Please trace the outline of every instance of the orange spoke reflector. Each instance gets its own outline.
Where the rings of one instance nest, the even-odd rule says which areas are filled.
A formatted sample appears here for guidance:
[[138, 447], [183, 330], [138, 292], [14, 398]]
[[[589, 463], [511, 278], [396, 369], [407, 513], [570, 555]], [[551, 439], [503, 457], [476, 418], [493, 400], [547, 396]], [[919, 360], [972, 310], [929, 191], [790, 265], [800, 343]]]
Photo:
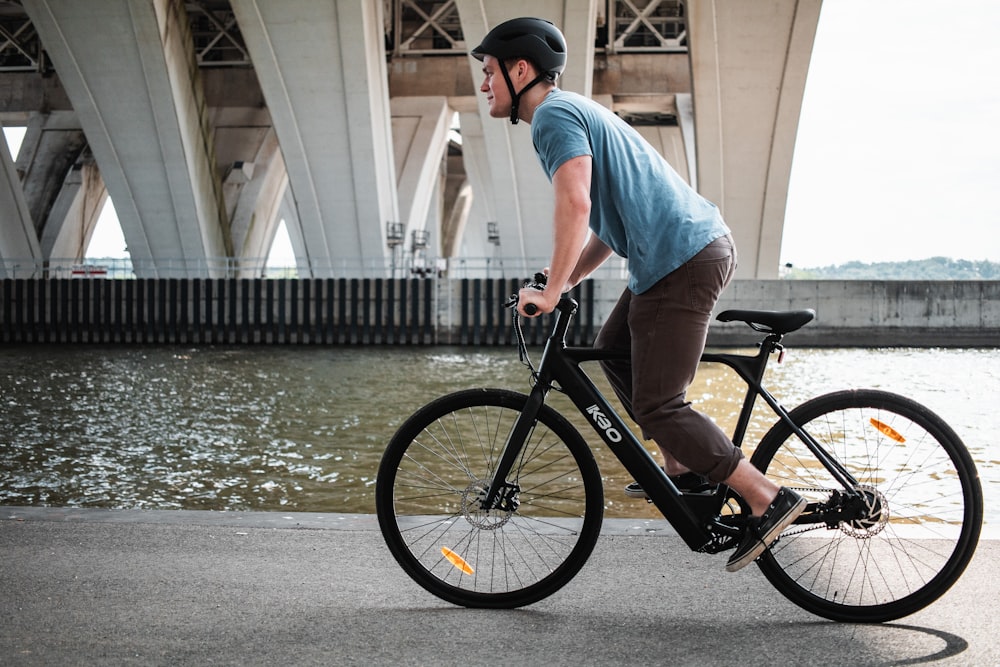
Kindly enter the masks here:
[[899, 432], [886, 424], [872, 417], [869, 422], [882, 433], [888, 437], [900, 443], [904, 443], [906, 438], [899, 433]]
[[470, 575], [474, 574], [474, 569], [459, 555], [447, 547], [442, 547], [441, 550], [442, 555], [454, 566], [465, 574]]

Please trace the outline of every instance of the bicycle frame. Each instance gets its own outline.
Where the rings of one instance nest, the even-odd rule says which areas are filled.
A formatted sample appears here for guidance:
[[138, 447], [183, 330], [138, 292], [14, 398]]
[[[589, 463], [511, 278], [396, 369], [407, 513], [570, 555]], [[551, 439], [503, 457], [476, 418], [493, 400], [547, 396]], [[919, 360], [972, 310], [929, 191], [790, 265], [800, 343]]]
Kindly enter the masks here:
[[[584, 362], [630, 358], [627, 352], [615, 353], [590, 347], [566, 347], [565, 337], [571, 317], [576, 312], [577, 302], [564, 296], [554, 312], [556, 320], [544, 347], [529, 400], [511, 430], [483, 503], [484, 507], [493, 507], [504, 488], [509, 488], [507, 478], [531, 430], [548, 393], [556, 385], [586, 417], [597, 434], [644, 490], [652, 502], [692, 550], [702, 550], [720, 535], [735, 536], [739, 528], [719, 522], [717, 516], [725, 497], [722, 491], [703, 497], [703, 502], [714, 503], [713, 520], [700, 519], [688, 501], [692, 498], [681, 493], [592, 382], [580, 365]], [[733, 369], [748, 386], [733, 438], [737, 447], [741, 446], [758, 395], [764, 400], [780, 419], [786, 422], [819, 460], [843, 486], [847, 494], [855, 495], [856, 480], [811, 437], [793, 422], [784, 408], [761, 384], [770, 354], [781, 349], [782, 334], [769, 333], [754, 356], [716, 353], [703, 353], [701, 361], [721, 363]]]

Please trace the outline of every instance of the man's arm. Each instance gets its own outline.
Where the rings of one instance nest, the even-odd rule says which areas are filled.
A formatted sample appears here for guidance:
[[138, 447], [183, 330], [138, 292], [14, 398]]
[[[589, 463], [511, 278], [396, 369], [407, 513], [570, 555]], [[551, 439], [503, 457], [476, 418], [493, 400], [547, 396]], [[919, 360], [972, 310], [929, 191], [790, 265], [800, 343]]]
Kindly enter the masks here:
[[564, 287], [562, 291], [568, 291], [585, 279], [613, 254], [612, 249], [605, 244], [600, 238], [592, 234], [588, 240], [572, 273], [569, 280]]
[[566, 161], [556, 170], [552, 180], [555, 195], [554, 232], [553, 254], [549, 269], [548, 289], [541, 291], [521, 289], [519, 310], [524, 314], [524, 307], [531, 302], [538, 308], [538, 314], [551, 312], [555, 307], [565, 286], [569, 284], [581, 259], [587, 241], [591, 205], [590, 192], [592, 161], [591, 156], [579, 156]]

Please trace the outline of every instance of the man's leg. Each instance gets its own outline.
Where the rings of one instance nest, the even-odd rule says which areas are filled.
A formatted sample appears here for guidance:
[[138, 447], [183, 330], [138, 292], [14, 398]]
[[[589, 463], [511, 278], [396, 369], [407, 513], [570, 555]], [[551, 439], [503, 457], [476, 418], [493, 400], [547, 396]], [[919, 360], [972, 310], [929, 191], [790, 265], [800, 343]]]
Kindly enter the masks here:
[[735, 251], [728, 236], [712, 243], [686, 264], [663, 279], [647, 292], [632, 296], [628, 315], [632, 346], [633, 412], [645, 435], [655, 440], [670, 464], [673, 458], [682, 465], [717, 482], [727, 479], [735, 470], [743, 454], [711, 419], [693, 409], [685, 394], [695, 375], [706, 340], [712, 309], [722, 291], [731, 279], [735, 264]]
[[[632, 294], [626, 287], [595, 338], [594, 347], [598, 349], [621, 352], [629, 352], [631, 348], [631, 336], [628, 325], [628, 312]], [[632, 367], [630, 359], [604, 360], [599, 362], [605, 375], [628, 415], [634, 419], [632, 412]]]
[[[595, 339], [594, 348], [626, 352], [631, 352], [631, 335], [628, 324], [628, 313], [632, 295], [629, 290], [625, 289]], [[632, 364], [630, 360], [603, 360], [600, 364], [605, 375], [628, 415], [635, 421], [632, 409]], [[665, 472], [675, 478], [689, 472], [688, 468], [677, 461], [669, 452], [660, 448]], [[697, 488], [705, 483], [705, 478], [698, 476], [687, 476], [675, 479], [675, 483], [683, 484], [685, 488]], [[646, 497], [640, 485], [633, 483], [626, 487], [626, 494], [635, 497]]]

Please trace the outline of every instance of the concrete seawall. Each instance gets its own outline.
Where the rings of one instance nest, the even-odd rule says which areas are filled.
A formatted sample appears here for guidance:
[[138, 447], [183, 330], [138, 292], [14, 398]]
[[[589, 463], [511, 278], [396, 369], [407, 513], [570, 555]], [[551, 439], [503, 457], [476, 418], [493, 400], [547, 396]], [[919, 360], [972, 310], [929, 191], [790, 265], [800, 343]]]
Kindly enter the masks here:
[[[88, 278], [75, 280], [0, 280], [0, 343], [203, 344], [426, 345], [506, 345], [512, 342], [509, 314], [502, 304], [519, 285], [518, 279], [411, 279], [223, 280], [179, 279], [109, 280]], [[793, 310], [810, 308], [816, 311], [816, 320], [790, 336], [789, 343], [800, 346], [845, 346], [1000, 347], [1000, 281], [814, 281], [744, 280], [734, 282], [724, 294], [715, 312], [727, 309]], [[624, 280], [588, 280], [572, 294], [581, 303], [569, 344], [588, 345], [625, 287]], [[711, 323], [710, 346], [753, 345], [761, 337], [741, 323]], [[525, 332], [531, 344], [542, 343], [548, 330], [545, 318], [526, 323]]]
[[[816, 311], [816, 319], [793, 336], [795, 344], [847, 346], [940, 346], [945, 347], [1000, 346], [1000, 281], [761, 281], [739, 281], [730, 286], [720, 302], [718, 311], [730, 308], [788, 310], [810, 308]], [[717, 344], [730, 344], [747, 328], [741, 324], [717, 323], [713, 324], [712, 337]]]
[[[816, 320], [788, 337], [790, 343], [800, 346], [842, 346], [989, 347], [1000, 346], [1000, 281], [969, 281], [739, 280], [729, 286], [715, 310], [716, 314], [728, 309], [787, 310], [814, 309]], [[742, 323], [724, 323], [713, 320], [709, 336], [709, 345], [725, 346], [753, 344], [761, 337]], [[595, 306], [598, 310], [597, 323], [603, 322], [624, 286], [624, 281], [596, 281]]]

